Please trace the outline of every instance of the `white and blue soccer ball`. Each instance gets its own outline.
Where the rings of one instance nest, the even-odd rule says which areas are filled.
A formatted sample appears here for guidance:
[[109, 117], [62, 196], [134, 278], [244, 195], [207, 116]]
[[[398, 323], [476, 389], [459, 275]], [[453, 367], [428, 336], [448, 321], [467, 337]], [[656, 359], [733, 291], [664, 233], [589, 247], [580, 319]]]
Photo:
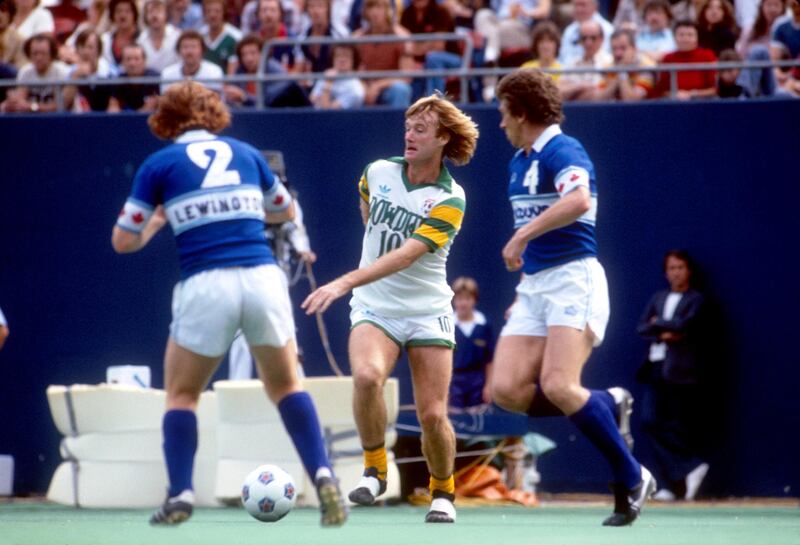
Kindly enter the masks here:
[[248, 513], [258, 520], [264, 522], [276, 522], [288, 514], [295, 505], [296, 497], [296, 488], [290, 474], [275, 465], [268, 464], [260, 466], [248, 474], [244, 481], [241, 496], [242, 503]]

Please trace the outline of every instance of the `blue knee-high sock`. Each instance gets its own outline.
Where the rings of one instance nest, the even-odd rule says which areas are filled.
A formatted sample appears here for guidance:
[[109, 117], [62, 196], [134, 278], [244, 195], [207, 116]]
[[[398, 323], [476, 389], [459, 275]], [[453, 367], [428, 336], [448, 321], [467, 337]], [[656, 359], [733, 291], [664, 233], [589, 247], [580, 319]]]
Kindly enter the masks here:
[[279, 402], [278, 408], [285, 427], [291, 438], [307, 472], [312, 481], [316, 479], [317, 471], [321, 468], [332, 468], [325, 449], [324, 442], [315, 407], [311, 398], [308, 393], [303, 391], [290, 394]]
[[604, 456], [610, 465], [614, 476], [615, 482], [624, 484], [628, 488], [633, 488], [641, 482], [641, 468], [638, 462], [634, 459], [618, 431], [613, 412], [614, 408], [614, 401], [610, 394], [604, 391], [592, 390], [589, 399], [583, 407], [569, 417], [578, 428]]
[[190, 410], [170, 410], [164, 414], [163, 423], [163, 447], [169, 479], [169, 496], [173, 497], [188, 489], [193, 489], [192, 482], [193, 464], [198, 442], [197, 418], [194, 412]]

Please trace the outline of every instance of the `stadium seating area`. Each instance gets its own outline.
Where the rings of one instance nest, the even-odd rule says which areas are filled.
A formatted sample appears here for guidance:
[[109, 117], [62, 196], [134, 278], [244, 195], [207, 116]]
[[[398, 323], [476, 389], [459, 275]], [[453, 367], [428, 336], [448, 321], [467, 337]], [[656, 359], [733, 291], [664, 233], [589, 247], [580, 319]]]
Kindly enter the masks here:
[[[231, 106], [235, 108], [309, 106], [325, 109], [404, 105], [436, 88], [472, 102], [491, 101], [497, 76], [520, 65], [550, 71], [566, 100], [629, 101], [665, 97], [680, 99], [708, 98], [799, 97], [800, 6], [796, 0], [682, 0], [676, 3], [665, 0], [375, 0], [205, 0], [201, 3], [181, 0], [0, 0], [0, 110], [11, 113], [59, 111], [149, 111], [163, 85], [189, 76], [220, 91]], [[775, 68], [714, 68], [717, 62], [739, 63], [791, 61]], [[408, 36], [438, 33], [441, 39], [409, 41]], [[260, 89], [256, 82], [267, 74], [271, 78]], [[699, 70], [684, 70], [688, 63], [703, 65]], [[457, 73], [468, 74], [463, 90]], [[323, 37], [336, 43], [307, 43]], [[363, 41], [377, 38], [390, 40], [378, 43]], [[128, 78], [141, 78], [135, 83], [124, 83]], [[272, 44], [273, 39], [294, 41]]]

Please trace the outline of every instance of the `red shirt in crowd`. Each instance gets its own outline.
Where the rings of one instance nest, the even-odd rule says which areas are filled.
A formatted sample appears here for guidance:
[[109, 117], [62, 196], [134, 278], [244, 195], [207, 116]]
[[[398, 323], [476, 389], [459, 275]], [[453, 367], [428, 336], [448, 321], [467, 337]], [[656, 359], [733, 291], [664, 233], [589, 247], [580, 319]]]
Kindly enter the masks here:
[[[705, 71], [681, 71], [677, 73], [677, 89], [682, 90], [706, 89], [716, 86], [716, 72], [712, 70]], [[701, 48], [697, 48], [689, 51], [675, 51], [664, 56], [661, 63], [666, 64], [707, 63], [713, 63], [717, 61], [715, 54], [710, 50]], [[670, 92], [670, 72], [661, 72], [659, 82], [657, 88], [657, 95], [666, 94]]]

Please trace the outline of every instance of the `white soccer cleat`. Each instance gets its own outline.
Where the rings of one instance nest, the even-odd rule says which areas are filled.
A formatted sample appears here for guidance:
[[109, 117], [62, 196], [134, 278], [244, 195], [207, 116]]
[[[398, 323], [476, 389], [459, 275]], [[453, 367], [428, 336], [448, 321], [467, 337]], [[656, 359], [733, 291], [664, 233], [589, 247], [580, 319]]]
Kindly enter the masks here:
[[709, 470], [709, 464], [705, 463], [701, 463], [687, 475], [685, 479], [686, 485], [686, 491], [685, 500], [690, 501], [694, 500], [699, 489]]
[[454, 504], [452, 500], [446, 497], [436, 497], [432, 500], [430, 508], [426, 516], [425, 521], [427, 523], [454, 523], [456, 519], [456, 512]]

